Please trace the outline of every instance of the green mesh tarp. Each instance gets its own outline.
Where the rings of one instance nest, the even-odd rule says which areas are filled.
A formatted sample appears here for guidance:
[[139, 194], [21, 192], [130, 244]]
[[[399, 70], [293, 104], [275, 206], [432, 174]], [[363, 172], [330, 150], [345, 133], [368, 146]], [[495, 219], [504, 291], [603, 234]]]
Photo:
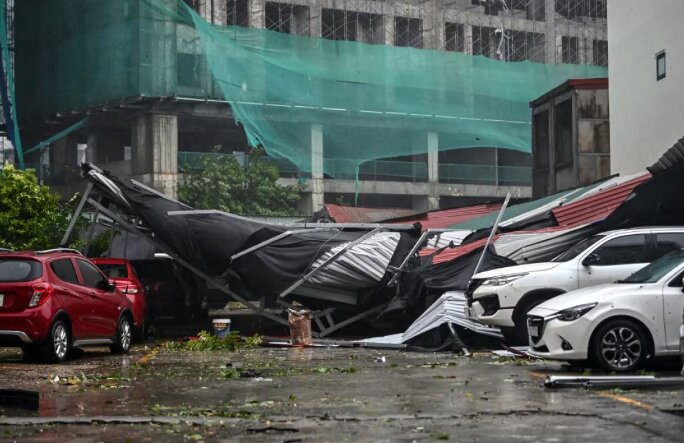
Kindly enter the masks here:
[[[11, 56], [8, 37], [9, 37], [8, 21], [7, 10], [8, 6], [6, 0], [0, 0], [0, 86], [1, 90], [0, 96], [2, 100], [2, 119], [6, 128], [7, 136], [12, 143], [17, 154], [19, 168], [24, 169], [24, 161], [21, 141], [17, 119], [15, 90], [13, 66], [13, 61]], [[0, 162], [5, 161], [0, 152]]]
[[[356, 174], [360, 164], [369, 160], [426, 153], [429, 148], [443, 150], [467, 147], [498, 147], [530, 152], [531, 137], [529, 101], [570, 78], [606, 76], [606, 68], [582, 65], [550, 65], [527, 62], [508, 63], [465, 54], [295, 36], [261, 29], [213, 26], [207, 23], [181, 0], [50, 0], [21, 0], [27, 17], [32, 16], [34, 35], [26, 35], [27, 40], [35, 42], [43, 37], [48, 50], [38, 55], [56, 62], [54, 73], [27, 72], [28, 76], [46, 75], [37, 82], [48, 82], [47, 98], [34, 97], [33, 109], [61, 110], [91, 106], [135, 96], [179, 96], [219, 98], [229, 101], [236, 121], [242, 125], [252, 146], [263, 145], [272, 157], [288, 159], [302, 171], [312, 170], [312, 141], [322, 136], [326, 173], [348, 177]], [[56, 30], [48, 39], [41, 26]]]

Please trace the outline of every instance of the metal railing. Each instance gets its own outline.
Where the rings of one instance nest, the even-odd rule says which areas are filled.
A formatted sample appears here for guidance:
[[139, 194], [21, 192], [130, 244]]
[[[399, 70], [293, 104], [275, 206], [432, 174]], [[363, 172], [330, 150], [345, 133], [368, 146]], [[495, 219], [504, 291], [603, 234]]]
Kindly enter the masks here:
[[[508, 166], [449, 164], [439, 164], [439, 181], [445, 183], [465, 183], [530, 185], [532, 176], [531, 168], [523, 166]], [[362, 163], [359, 168], [358, 178], [362, 180], [381, 181], [428, 182], [428, 164], [423, 162], [375, 160]], [[180, 170], [197, 169], [202, 167], [202, 157], [207, 156], [219, 158], [234, 155], [243, 168], [249, 158], [241, 154], [188, 152], [179, 152], [178, 165]], [[327, 177], [344, 180], [353, 180], [357, 178], [354, 171], [356, 163], [352, 160], [324, 159], [324, 170]], [[281, 176], [310, 177], [310, 173], [301, 172], [297, 166], [286, 159], [263, 157], [262, 159], [275, 166], [279, 169]]]

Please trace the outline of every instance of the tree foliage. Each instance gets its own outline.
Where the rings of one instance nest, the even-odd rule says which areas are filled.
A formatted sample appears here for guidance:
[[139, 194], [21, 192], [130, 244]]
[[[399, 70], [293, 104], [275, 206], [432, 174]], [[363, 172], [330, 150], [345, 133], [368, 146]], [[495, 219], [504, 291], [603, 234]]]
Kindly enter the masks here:
[[263, 149], [254, 149], [250, 153], [246, 167], [242, 168], [234, 156], [203, 156], [200, 160], [200, 166], [186, 171], [185, 178], [178, 187], [178, 195], [180, 200], [197, 209], [214, 209], [242, 215], [275, 216], [287, 216], [298, 215], [296, 204], [301, 195], [302, 187], [298, 185], [284, 186], [278, 184], [279, 172], [277, 167], [263, 160]]
[[62, 205], [59, 195], [50, 191], [48, 187], [39, 185], [38, 181], [33, 170], [20, 171], [9, 164], [0, 169], [0, 247], [18, 250], [37, 250], [57, 247], [68, 225], [69, 219], [69, 209], [67, 205]]

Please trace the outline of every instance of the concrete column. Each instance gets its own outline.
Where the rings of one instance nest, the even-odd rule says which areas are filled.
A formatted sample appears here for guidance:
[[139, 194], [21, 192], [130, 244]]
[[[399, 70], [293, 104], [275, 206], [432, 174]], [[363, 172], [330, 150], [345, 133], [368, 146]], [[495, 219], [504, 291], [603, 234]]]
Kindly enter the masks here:
[[249, 26], [253, 28], [265, 28], [265, 0], [249, 0], [248, 8], [249, 10]]
[[67, 179], [74, 172], [78, 173], [77, 154], [77, 143], [69, 136], [67, 136], [55, 142], [50, 146], [51, 162], [51, 169], [54, 175]]
[[227, 25], [228, 9], [228, 2], [224, 0], [223, 1], [219, 0], [212, 0], [213, 2], [212, 19], [212, 23], [219, 25]]
[[167, 195], [175, 198], [176, 192], [178, 170], [177, 166], [178, 148], [178, 126], [177, 115], [147, 114], [138, 117], [132, 129], [132, 170], [134, 175], [140, 176], [144, 182]]
[[385, 45], [395, 45], [395, 18], [392, 14], [387, 14], [383, 16], [385, 36]]
[[430, 49], [440, 50], [444, 49], [445, 28], [444, 19], [444, 15], [440, 4], [433, 0], [427, 10], [427, 14], [424, 14], [423, 23], [423, 31], [424, 49]]
[[473, 53], [473, 38], [472, 25], [465, 24], [464, 27], [464, 50], [465, 54], [469, 54], [472, 55]]
[[312, 182], [311, 209], [312, 213], [323, 209], [324, 201], [324, 157], [323, 134], [322, 125], [311, 125], [311, 166]]
[[546, 63], [552, 64], [555, 63], [559, 63], [563, 60], [557, 60], [556, 55], [556, 44], [557, 44], [555, 36], [556, 35], [555, 28], [555, 0], [545, 0], [545, 27], [546, 57]]
[[427, 198], [427, 210], [435, 210], [439, 209], [439, 194], [438, 190], [439, 178], [439, 135], [435, 132], [428, 132], [427, 136], [428, 166], [428, 180], [430, 192]]
[[309, 33], [310, 37], [321, 37], [322, 23], [322, 8], [319, 1], [314, 0], [309, 3], [310, 12], [309, 13]]

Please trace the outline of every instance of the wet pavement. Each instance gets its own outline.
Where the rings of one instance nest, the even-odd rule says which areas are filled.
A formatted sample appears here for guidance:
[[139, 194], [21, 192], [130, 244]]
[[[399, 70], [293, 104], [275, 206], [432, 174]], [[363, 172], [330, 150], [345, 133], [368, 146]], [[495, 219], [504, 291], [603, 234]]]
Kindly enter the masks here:
[[568, 373], [559, 363], [503, 358], [485, 352], [466, 357], [448, 353], [421, 353], [348, 348], [262, 348], [237, 351], [172, 351], [156, 346], [136, 346], [128, 356], [112, 356], [104, 349], [91, 350], [63, 365], [44, 365], [21, 362], [21, 353], [8, 350], [0, 351], [0, 387], [40, 391], [40, 406], [38, 412], [0, 406], [0, 442], [9, 441], [302, 441], [547, 441], [683, 441], [684, 416], [667, 411], [684, 411], [684, 390], [596, 390], [574, 389], [550, 390], [541, 385], [546, 374]]

